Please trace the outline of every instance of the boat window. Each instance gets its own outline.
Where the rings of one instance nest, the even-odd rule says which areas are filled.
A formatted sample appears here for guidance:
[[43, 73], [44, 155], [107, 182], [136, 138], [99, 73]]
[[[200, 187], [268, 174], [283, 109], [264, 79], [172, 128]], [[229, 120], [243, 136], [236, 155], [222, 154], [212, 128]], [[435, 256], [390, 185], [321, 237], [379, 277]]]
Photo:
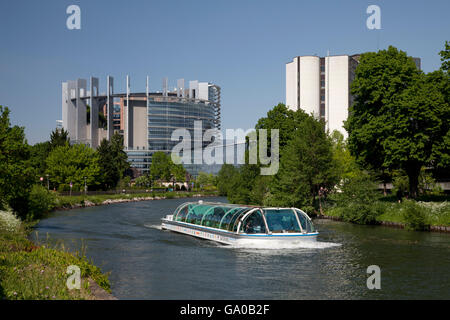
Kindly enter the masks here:
[[248, 216], [245, 219], [241, 225], [241, 229], [240, 231], [248, 234], [261, 233], [266, 233], [266, 229], [264, 219], [261, 211], [259, 210], [257, 211], [252, 213]]
[[214, 207], [213, 209], [208, 211], [203, 217], [202, 225], [205, 226], [214, 228], [218, 228], [221, 220], [222, 218], [228, 210], [225, 209], [227, 208], [219, 207]]
[[314, 232], [314, 228], [312, 223], [308, 216], [306, 216], [306, 214], [301, 211], [297, 209], [296, 208], [297, 215], [301, 224], [303, 231], [307, 232], [308, 233]]
[[185, 206], [179, 209], [177, 214], [174, 220], [177, 221], [184, 221], [188, 212], [188, 206]]
[[291, 209], [265, 209], [264, 211], [268, 227], [270, 231], [274, 233], [297, 232], [301, 232], [301, 230], [294, 213]]
[[236, 208], [232, 208], [228, 210], [222, 218], [220, 224], [219, 223], [219, 228], [224, 230], [228, 230], [228, 226], [234, 214], [235, 214], [240, 211], [245, 210], [245, 208], [237, 207]]
[[182, 211], [185, 207], [187, 211], [187, 209], [188, 203], [184, 203], [182, 204], [175, 209], [173, 216], [173, 220], [176, 221], [182, 221], [180, 220], [179, 220], [178, 216], [181, 210]]
[[241, 210], [235, 213], [232, 217], [229, 223], [227, 230], [230, 231], [236, 232], [239, 220], [244, 214], [250, 210], [252, 209], [250, 208], [243, 208], [243, 210]]
[[184, 222], [195, 224], [200, 224], [204, 214], [210, 209], [212, 209], [212, 207], [211, 206], [197, 205], [191, 205], [193, 206], [189, 206], [189, 211], [186, 217], [186, 221]]

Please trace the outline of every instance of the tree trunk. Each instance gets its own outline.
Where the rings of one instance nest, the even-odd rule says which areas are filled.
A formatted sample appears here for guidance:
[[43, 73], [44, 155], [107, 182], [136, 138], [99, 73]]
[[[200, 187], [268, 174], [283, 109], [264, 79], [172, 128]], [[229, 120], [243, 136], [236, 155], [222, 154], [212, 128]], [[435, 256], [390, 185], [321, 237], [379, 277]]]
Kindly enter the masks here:
[[386, 181], [383, 181], [383, 192], [384, 196], [387, 196], [387, 192]]
[[407, 174], [409, 179], [409, 192], [410, 198], [414, 198], [413, 199], [417, 198], [418, 194], [418, 187], [419, 181], [420, 167], [415, 167], [413, 166], [407, 170]]

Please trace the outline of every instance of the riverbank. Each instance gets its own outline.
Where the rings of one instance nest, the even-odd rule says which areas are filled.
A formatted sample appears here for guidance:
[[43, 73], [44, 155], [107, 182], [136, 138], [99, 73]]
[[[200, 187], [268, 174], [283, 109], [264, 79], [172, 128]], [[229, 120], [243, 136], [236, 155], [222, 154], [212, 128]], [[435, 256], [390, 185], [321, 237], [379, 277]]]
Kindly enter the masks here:
[[165, 199], [186, 198], [211, 197], [217, 196], [217, 191], [208, 191], [206, 192], [162, 192], [158, 193], [150, 192], [131, 194], [127, 194], [97, 195], [69, 196], [63, 196], [57, 195], [54, 204], [52, 211], [63, 210], [68, 210], [78, 208], [88, 207], [118, 203], [142, 201], [161, 200]]
[[[205, 192], [150, 192], [130, 194], [117, 194], [73, 196], [62, 196], [52, 193], [52, 198], [48, 197], [46, 207], [48, 212], [38, 216], [28, 222], [24, 222], [19, 219], [10, 211], [0, 211], [0, 299], [15, 300], [112, 300], [116, 298], [111, 294], [109, 281], [107, 275], [102, 273], [82, 252], [71, 253], [63, 247], [51, 247], [34, 243], [28, 239], [34, 225], [40, 218], [44, 218], [54, 211], [113, 204], [117, 203], [156, 200], [180, 198], [190, 198], [215, 196], [217, 192], [211, 191]], [[66, 268], [71, 265], [79, 266], [81, 273], [80, 290], [69, 290], [65, 284], [69, 276]]]
[[[446, 201], [434, 202], [436, 201], [404, 201], [400, 203], [391, 201], [381, 200], [372, 205], [378, 208], [380, 213], [373, 224], [377, 224], [389, 227], [421, 231], [444, 232], [450, 232], [450, 202]], [[336, 206], [325, 208], [323, 215], [318, 216], [319, 218], [330, 219], [338, 221], [345, 221], [344, 209]]]
[[[111, 294], [108, 276], [88, 260], [82, 252], [69, 253], [63, 246], [59, 248], [32, 242], [27, 238], [32, 229], [30, 223], [25, 223], [16, 218], [10, 211], [0, 211], [0, 299], [15, 300], [96, 300], [115, 299]], [[72, 265], [80, 267], [80, 289], [69, 290], [66, 283], [71, 274], [67, 274], [67, 268]]]

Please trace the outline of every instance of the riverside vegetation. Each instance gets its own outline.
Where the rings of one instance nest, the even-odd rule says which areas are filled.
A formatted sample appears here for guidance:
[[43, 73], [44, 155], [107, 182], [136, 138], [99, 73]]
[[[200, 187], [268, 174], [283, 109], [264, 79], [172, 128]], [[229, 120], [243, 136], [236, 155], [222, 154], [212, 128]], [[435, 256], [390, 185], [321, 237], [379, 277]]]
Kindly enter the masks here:
[[[433, 226], [450, 226], [450, 212], [449, 197], [444, 195], [436, 180], [450, 180], [450, 82], [449, 77], [450, 45], [446, 41], [444, 50], [440, 52], [442, 65], [439, 70], [426, 74], [416, 68], [414, 61], [407, 54], [392, 47], [382, 51], [362, 54], [350, 89], [355, 98], [345, 125], [349, 135], [346, 141], [339, 132], [326, 132], [324, 121], [307, 114], [303, 110], [293, 111], [282, 104], [276, 106], [257, 122], [255, 129], [279, 129], [280, 145], [280, 165], [278, 173], [273, 176], [260, 176], [259, 164], [245, 164], [238, 168], [225, 164], [217, 176], [217, 183], [220, 194], [228, 197], [229, 202], [271, 206], [299, 207], [311, 215], [332, 216], [348, 222], [360, 224], [378, 224], [384, 221], [401, 223], [409, 230], [426, 230]], [[388, 183], [393, 183], [392, 195], [388, 195], [386, 187]], [[383, 186], [383, 193], [380, 192], [379, 186]]]
[[[27, 239], [30, 225], [21, 221], [14, 216], [11, 211], [0, 211], [0, 299], [24, 300], [22, 299], [45, 300], [77, 299], [96, 299], [91, 290], [90, 281], [93, 281], [106, 291], [110, 293], [110, 286], [107, 276], [103, 273], [86, 258], [82, 252], [70, 253], [62, 247], [51, 247], [44, 245], [37, 245]], [[81, 290], [69, 290], [66, 286], [67, 277], [66, 268], [70, 265], [77, 265], [81, 271]]]
[[[123, 151], [123, 138], [117, 134], [109, 141], [103, 140], [99, 148], [95, 151], [83, 145], [69, 143], [67, 130], [56, 130], [52, 132], [49, 141], [29, 146], [26, 140], [23, 127], [11, 126], [8, 109], [0, 105], [0, 299], [90, 299], [95, 298], [90, 289], [92, 282], [109, 292], [110, 286], [107, 276], [87, 259], [83, 252], [71, 252], [60, 246], [37, 245], [28, 240], [33, 225], [48, 213], [56, 209], [79, 207], [124, 201], [194, 196], [200, 192], [205, 195], [214, 194], [214, 188], [208, 184], [209, 175], [201, 174], [198, 181], [194, 181], [195, 192], [147, 192], [128, 194], [73, 196], [63, 196], [58, 193], [67, 190], [80, 191], [85, 187], [89, 190], [104, 190], [129, 188], [131, 177], [126, 155]], [[183, 167], [175, 164], [164, 153], [156, 153], [151, 174], [139, 179], [136, 184], [142, 187], [149, 187], [171, 177], [171, 181], [184, 181], [186, 174]], [[76, 265], [81, 268], [82, 285], [81, 290], [68, 290], [66, 286], [67, 275], [66, 268], [70, 265]], [[196, 188], [200, 182], [202, 188]]]

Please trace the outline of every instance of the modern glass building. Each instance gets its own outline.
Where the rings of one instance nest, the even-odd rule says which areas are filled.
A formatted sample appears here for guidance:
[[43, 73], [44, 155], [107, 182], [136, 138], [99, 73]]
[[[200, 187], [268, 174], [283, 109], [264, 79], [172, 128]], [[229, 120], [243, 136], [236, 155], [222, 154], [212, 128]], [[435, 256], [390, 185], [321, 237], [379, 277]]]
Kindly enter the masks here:
[[[184, 88], [184, 79], [179, 79], [175, 90], [169, 91], [167, 78], [163, 79], [163, 92], [149, 92], [149, 80], [147, 76], [146, 92], [132, 93], [130, 89], [130, 77], [126, 77], [126, 93], [114, 93], [114, 78], [107, 76], [107, 93], [99, 93], [99, 79], [91, 77], [89, 91], [88, 87], [88, 81], [84, 79], [64, 82], [62, 86], [62, 125], [69, 133], [69, 137], [73, 143], [82, 143], [97, 148], [103, 138], [110, 139], [116, 131], [124, 136], [124, 147], [131, 165], [139, 175], [149, 170], [153, 153], [160, 151], [168, 153], [181, 141], [172, 141], [172, 133], [177, 129], [184, 129], [190, 133], [192, 141], [191, 147], [192, 151], [191, 158], [193, 159], [195, 149], [203, 148], [211, 142], [200, 142], [205, 130], [215, 129], [220, 131], [221, 121], [220, 86], [207, 82], [189, 81], [189, 88]], [[204, 171], [201, 164], [187, 164], [186, 169], [194, 176], [200, 171]], [[101, 112], [106, 120], [106, 126], [100, 125], [98, 119]], [[201, 136], [193, 134], [196, 125], [201, 128]], [[87, 112], [89, 107], [90, 118], [87, 122]]]
[[[169, 154], [176, 145], [180, 143], [180, 140], [172, 141], [172, 133], [178, 129], [185, 129], [190, 134], [192, 151], [191, 156], [191, 165], [187, 164], [185, 166], [188, 171], [193, 175], [197, 175], [199, 171], [203, 171], [201, 165], [193, 165], [194, 149], [200, 145], [202, 149], [209, 143], [198, 139], [194, 133], [195, 124], [201, 124], [202, 137], [206, 130], [220, 129], [220, 101], [202, 99], [179, 97], [173, 93], [169, 93], [166, 97], [160, 94], [150, 94], [146, 102], [146, 112], [143, 116], [142, 104], [136, 102], [140, 100], [129, 100], [130, 109], [133, 115], [140, 114], [140, 116], [133, 120], [133, 136], [130, 138], [130, 130], [127, 143], [125, 147], [131, 166], [145, 173], [149, 168], [152, 156], [154, 152], [162, 151]], [[216, 86], [209, 85], [218, 91], [221, 89]], [[145, 134], [145, 141], [143, 138]]]

